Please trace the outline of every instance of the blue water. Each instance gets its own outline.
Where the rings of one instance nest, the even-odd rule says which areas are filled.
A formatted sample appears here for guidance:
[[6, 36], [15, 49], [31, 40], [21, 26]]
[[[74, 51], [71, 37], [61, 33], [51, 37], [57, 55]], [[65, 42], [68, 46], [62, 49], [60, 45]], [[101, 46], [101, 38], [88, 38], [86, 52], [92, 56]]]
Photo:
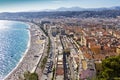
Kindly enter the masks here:
[[0, 21], [0, 80], [1, 80], [12, 71], [12, 69], [16, 67], [17, 64], [26, 50], [28, 44], [29, 38], [28, 30], [25, 28], [28, 28], [28, 25], [24, 23], [20, 22], [10, 21]]

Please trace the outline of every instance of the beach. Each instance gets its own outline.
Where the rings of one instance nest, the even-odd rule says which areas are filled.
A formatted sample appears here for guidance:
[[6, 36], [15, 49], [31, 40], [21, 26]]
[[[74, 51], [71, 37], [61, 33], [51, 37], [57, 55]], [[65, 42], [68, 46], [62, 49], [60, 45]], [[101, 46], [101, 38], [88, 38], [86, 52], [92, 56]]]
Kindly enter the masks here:
[[17, 65], [5, 78], [4, 80], [19, 80], [21, 77], [23, 80], [24, 76], [23, 78], [24, 72], [28, 71], [33, 72], [34, 72], [36, 67], [37, 67], [37, 64], [42, 56], [43, 53], [45, 40], [41, 40], [40, 42], [40, 36], [43, 34], [41, 30], [40, 32], [40, 28], [36, 25], [32, 23], [26, 23], [29, 24], [30, 28], [28, 29], [29, 31], [29, 39], [27, 48], [25, 52]]

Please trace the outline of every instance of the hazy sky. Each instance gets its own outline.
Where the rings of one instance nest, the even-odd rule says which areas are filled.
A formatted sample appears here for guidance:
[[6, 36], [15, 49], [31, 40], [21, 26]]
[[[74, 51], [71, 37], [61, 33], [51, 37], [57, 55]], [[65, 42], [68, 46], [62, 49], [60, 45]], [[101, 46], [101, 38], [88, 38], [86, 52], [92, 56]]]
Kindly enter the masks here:
[[34, 11], [38, 10], [51, 9], [55, 9], [61, 7], [74, 7], [76, 6], [84, 8], [96, 8], [105, 7], [120, 6], [120, 0], [0, 0], [0, 12], [12, 12], [27, 11]]

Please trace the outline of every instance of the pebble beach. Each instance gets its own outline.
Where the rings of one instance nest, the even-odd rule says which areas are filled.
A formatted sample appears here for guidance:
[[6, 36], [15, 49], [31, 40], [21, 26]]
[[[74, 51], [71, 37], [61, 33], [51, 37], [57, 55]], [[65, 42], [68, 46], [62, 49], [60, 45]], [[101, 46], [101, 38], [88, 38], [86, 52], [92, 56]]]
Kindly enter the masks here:
[[40, 31], [39, 27], [36, 25], [32, 23], [26, 23], [29, 24], [30, 28], [28, 29], [30, 33], [29, 36], [28, 48], [27, 48], [25, 53], [24, 53], [22, 58], [14, 69], [6, 76], [4, 80], [20, 80], [20, 78], [23, 79], [24, 77], [23, 76], [24, 72], [28, 71], [33, 72], [34, 72], [35, 68], [37, 64], [36, 61], [37, 63], [39, 59], [40, 61], [40, 57], [42, 57], [42, 53], [43, 53], [44, 46], [43, 46], [45, 41], [41, 42], [38, 40], [40, 40], [40, 36], [42, 33], [42, 31]]

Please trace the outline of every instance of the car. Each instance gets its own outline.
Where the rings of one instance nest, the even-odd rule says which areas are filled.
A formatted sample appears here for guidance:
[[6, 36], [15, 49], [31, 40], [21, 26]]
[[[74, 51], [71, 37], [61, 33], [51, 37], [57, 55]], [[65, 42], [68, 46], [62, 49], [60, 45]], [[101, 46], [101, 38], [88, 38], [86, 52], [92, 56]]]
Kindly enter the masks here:
[[48, 73], [51, 73], [52, 71], [52, 69], [48, 68]]
[[48, 66], [46, 66], [46, 69], [50, 67]]
[[44, 74], [45, 75], [49, 74], [45, 71]]

